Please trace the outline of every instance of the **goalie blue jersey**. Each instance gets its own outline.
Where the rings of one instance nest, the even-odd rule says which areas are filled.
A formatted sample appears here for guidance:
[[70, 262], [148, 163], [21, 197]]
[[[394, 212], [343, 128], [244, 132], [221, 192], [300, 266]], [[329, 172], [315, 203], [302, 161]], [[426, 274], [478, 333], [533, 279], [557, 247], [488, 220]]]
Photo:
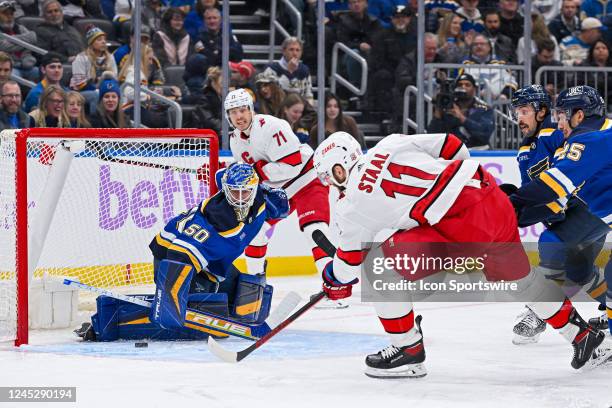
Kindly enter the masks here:
[[525, 138], [520, 146], [517, 158], [521, 179], [521, 186], [536, 178], [541, 172], [550, 168], [553, 162], [555, 151], [563, 145], [564, 139], [563, 132], [551, 127], [546, 127], [541, 129], [535, 137]]
[[235, 259], [241, 255], [246, 247], [258, 233], [268, 216], [264, 193], [261, 187], [259, 187], [253, 204], [244, 222], [238, 222], [234, 209], [227, 201], [223, 192], [219, 192], [192, 209], [170, 220], [161, 232], [156, 235], [149, 246], [155, 258], [162, 260], [167, 259], [193, 265], [197, 272], [204, 272], [215, 281], [223, 281], [229, 268]]
[[603, 118], [600, 122], [600, 128], [606, 130], [578, 132], [573, 132], [560, 151], [556, 152], [553, 167], [541, 173], [538, 181], [549, 188], [547, 189], [530, 190], [533, 195], [533, 200], [540, 203], [547, 202], [574, 194], [587, 204], [591, 212], [600, 218], [610, 226], [612, 222], [612, 122]]

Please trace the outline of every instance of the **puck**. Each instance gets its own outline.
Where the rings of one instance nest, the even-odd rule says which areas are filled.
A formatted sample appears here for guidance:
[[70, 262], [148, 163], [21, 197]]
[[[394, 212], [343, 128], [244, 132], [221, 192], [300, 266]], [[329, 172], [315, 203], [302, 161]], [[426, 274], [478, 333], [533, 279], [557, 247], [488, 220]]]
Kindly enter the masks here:
[[148, 347], [148, 343], [146, 342], [136, 342], [135, 345], [136, 348], [144, 348]]

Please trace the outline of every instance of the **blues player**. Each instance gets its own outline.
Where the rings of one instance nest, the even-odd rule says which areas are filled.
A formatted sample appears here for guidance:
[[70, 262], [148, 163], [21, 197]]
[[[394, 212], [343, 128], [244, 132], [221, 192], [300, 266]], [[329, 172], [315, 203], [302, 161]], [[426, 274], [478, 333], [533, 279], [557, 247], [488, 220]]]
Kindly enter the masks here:
[[[562, 148], [555, 153], [555, 158], [552, 168], [543, 171], [533, 180], [520, 188], [510, 197], [517, 212], [519, 223], [531, 223], [546, 220], [546, 216], [538, 220], [536, 214], [546, 214], [543, 210], [553, 202], [575, 197], [574, 204], [580, 211], [567, 212], [565, 220], [552, 224], [550, 229], [567, 244], [583, 253], [588, 253], [588, 248], [610, 232], [612, 219], [612, 133], [610, 122], [603, 115], [603, 100], [595, 89], [585, 86], [576, 86], [563, 91], [558, 97], [554, 113], [559, 129], [564, 133], [566, 140]], [[605, 335], [585, 322], [569, 304], [567, 300], [561, 305], [549, 304], [547, 316], [542, 313], [543, 306], [539, 305], [538, 312], [539, 316], [559, 329], [566, 339], [571, 342], [575, 350], [575, 356], [603, 355], [600, 347]], [[572, 276], [568, 269], [567, 278], [579, 283], [584, 276]], [[612, 275], [607, 267], [606, 280], [610, 283]], [[612, 303], [608, 303], [608, 315]], [[584, 272], [585, 268], [574, 272]], [[612, 296], [608, 290], [608, 299]]]
[[[521, 185], [525, 185], [540, 174], [539, 173], [550, 168], [554, 160], [554, 153], [564, 144], [565, 134], [554, 127], [551, 120], [552, 106], [549, 95], [541, 85], [530, 85], [515, 91], [511, 100], [513, 115], [524, 137], [517, 157], [521, 178]], [[571, 253], [569, 259], [559, 237], [547, 228], [539, 237], [539, 255], [540, 261], [536, 272], [543, 274], [546, 278], [562, 282], [565, 277], [566, 262], [569, 261], [568, 270], [576, 276], [575, 270], [585, 268], [587, 272], [580, 272], [581, 280], [587, 293], [602, 302], [605, 294], [605, 285], [603, 271], [587, 261], [591, 259], [594, 263], [594, 258], [601, 249], [603, 239], [593, 247], [589, 247], [581, 256]], [[541, 333], [545, 330], [547, 324], [527, 307], [517, 318], [518, 322], [513, 329], [514, 335], [513, 344], [525, 344], [537, 342]], [[565, 202], [558, 201], [550, 204], [544, 211], [551, 211], [546, 224], [550, 226], [550, 222], [562, 220], [565, 216], [562, 209], [566, 208]]]
[[169, 221], [160, 233], [155, 236], [150, 245], [154, 260], [154, 276], [156, 290], [151, 309], [106, 298], [98, 301], [98, 312], [92, 319], [94, 335], [99, 340], [113, 340], [117, 338], [135, 338], [150, 337], [164, 339], [189, 338], [200, 338], [206, 330], [189, 323], [189, 313], [183, 321], [186, 307], [232, 317], [247, 323], [260, 322], [266, 318], [269, 310], [272, 288], [267, 285], [264, 274], [250, 275], [241, 273], [234, 267], [233, 263], [257, 234], [266, 220], [286, 217], [289, 210], [288, 200], [284, 190], [271, 188], [260, 185], [258, 176], [250, 164], [234, 163], [225, 170], [218, 172], [216, 179], [221, 188], [218, 193]]

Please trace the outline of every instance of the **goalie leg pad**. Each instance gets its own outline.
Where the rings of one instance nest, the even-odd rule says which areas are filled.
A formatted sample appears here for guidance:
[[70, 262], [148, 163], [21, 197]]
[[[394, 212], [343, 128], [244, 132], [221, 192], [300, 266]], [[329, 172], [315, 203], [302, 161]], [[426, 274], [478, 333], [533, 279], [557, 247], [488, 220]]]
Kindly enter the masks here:
[[151, 322], [155, 323], [166, 329], [178, 329], [183, 327], [187, 305], [188, 294], [193, 273], [193, 266], [177, 262], [167, 260], [163, 260], [159, 262], [154, 273], [154, 278], [156, 286], [156, 290], [150, 313], [150, 318]]
[[264, 291], [266, 286], [265, 279], [265, 275], [255, 275], [241, 274], [237, 279], [234, 300], [233, 314], [245, 321], [254, 322], [258, 320], [259, 315], [264, 298]]

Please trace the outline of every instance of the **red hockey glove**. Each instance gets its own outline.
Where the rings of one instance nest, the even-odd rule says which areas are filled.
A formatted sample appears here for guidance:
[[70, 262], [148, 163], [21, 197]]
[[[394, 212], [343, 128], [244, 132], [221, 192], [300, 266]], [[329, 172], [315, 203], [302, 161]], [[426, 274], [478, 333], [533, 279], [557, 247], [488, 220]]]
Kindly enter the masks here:
[[352, 296], [352, 286], [359, 281], [357, 278], [352, 281], [348, 283], [341, 283], [334, 277], [333, 272], [333, 262], [329, 262], [324, 269], [322, 275], [323, 283], [322, 288], [328, 298], [332, 300], [337, 300], [346, 298]]

